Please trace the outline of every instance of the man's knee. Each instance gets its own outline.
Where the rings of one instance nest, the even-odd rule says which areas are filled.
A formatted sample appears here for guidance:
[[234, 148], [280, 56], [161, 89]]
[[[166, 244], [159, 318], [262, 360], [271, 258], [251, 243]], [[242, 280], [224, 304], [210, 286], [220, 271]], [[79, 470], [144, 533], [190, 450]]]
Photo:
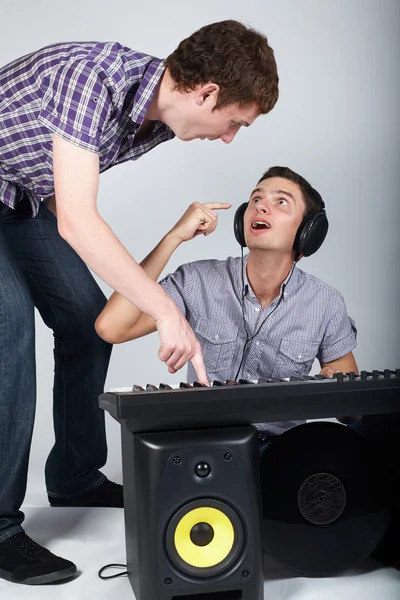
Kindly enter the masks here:
[[34, 334], [34, 305], [28, 289], [24, 282], [16, 279], [18, 278], [14, 278], [0, 289], [0, 326], [2, 329], [2, 336], [11, 337], [15, 338], [17, 342]]

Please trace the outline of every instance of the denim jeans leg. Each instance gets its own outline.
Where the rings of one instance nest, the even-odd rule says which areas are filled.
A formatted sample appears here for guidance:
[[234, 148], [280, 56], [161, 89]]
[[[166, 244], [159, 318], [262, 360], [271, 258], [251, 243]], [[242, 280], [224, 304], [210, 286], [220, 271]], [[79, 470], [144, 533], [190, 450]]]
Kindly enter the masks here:
[[34, 309], [33, 303], [24, 273], [13, 255], [4, 234], [3, 217], [9, 209], [0, 203], [0, 542], [22, 530], [21, 525], [24, 519], [24, 513], [20, 509], [25, 496], [27, 479], [27, 473], [35, 412], [36, 392]]
[[95, 320], [104, 306], [106, 299], [87, 267], [72, 248], [58, 233], [56, 218], [42, 202], [38, 216], [33, 219], [24, 214], [22, 202], [20, 212], [8, 220], [5, 228], [8, 241], [26, 274], [32, 298], [45, 324], [54, 331], [54, 359], [55, 369], [53, 395], [53, 406], [55, 442], [47, 460], [45, 473], [47, 489], [50, 495], [58, 497], [67, 497], [79, 494], [102, 483], [106, 477], [99, 470], [106, 463], [107, 453], [104, 413], [98, 406], [98, 397], [103, 391], [112, 347], [98, 337], [94, 328]]

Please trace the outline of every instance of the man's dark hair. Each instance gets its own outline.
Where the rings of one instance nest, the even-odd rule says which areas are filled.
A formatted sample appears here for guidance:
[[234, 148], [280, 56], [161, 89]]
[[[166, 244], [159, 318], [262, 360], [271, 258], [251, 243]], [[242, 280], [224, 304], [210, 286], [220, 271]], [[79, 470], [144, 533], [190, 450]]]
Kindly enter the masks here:
[[301, 176], [289, 168], [280, 166], [273, 166], [265, 172], [258, 182], [259, 183], [269, 178], [278, 177], [289, 180], [299, 185], [306, 207], [306, 214], [316, 212], [320, 212], [324, 207], [324, 203], [321, 196], [318, 191], [311, 186], [310, 183]]
[[262, 115], [272, 110], [278, 98], [278, 73], [273, 51], [264, 35], [234, 20], [228, 20], [206, 25], [181, 42], [178, 47], [165, 61], [178, 91], [189, 91], [200, 85], [212, 82], [219, 86], [220, 90], [214, 110], [233, 104], [244, 106], [255, 103]]

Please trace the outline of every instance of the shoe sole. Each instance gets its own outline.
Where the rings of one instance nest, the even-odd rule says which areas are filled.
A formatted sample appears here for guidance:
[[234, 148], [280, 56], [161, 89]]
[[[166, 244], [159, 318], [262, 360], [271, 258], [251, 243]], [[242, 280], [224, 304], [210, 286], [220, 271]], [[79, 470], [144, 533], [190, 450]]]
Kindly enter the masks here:
[[77, 568], [74, 566], [64, 570], [50, 573], [34, 577], [30, 577], [20, 581], [13, 579], [11, 574], [7, 571], [0, 570], [0, 577], [12, 583], [30, 585], [42, 585], [49, 584], [71, 578], [77, 573]]

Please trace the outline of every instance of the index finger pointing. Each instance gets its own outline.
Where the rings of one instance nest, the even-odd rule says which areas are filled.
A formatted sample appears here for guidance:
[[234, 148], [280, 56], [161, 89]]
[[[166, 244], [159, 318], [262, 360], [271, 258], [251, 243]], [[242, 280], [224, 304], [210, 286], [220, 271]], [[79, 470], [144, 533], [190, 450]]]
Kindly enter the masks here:
[[199, 382], [207, 386], [209, 386], [207, 375], [201, 351], [193, 355], [191, 359], [190, 359], [195, 370]]
[[231, 207], [233, 205], [229, 203], [228, 203], [206, 202], [208, 203], [204, 203], [203, 206], [208, 208], [212, 210], [227, 209]]

